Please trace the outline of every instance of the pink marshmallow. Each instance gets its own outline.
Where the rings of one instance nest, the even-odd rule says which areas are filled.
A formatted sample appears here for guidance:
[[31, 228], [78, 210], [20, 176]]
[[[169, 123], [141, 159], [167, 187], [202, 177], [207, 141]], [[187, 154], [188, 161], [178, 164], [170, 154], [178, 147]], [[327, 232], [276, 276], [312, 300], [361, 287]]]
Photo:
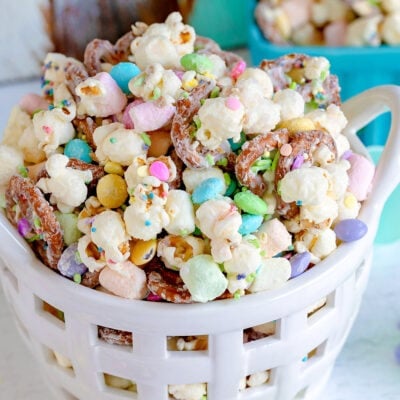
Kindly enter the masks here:
[[135, 130], [142, 131], [153, 131], [161, 128], [167, 124], [172, 118], [175, 112], [175, 106], [168, 105], [161, 107], [157, 106], [154, 102], [145, 102], [134, 106], [130, 108], [129, 113], [134, 126]]
[[352, 154], [348, 160], [350, 162], [351, 166], [348, 172], [349, 179], [349, 183], [348, 190], [355, 196], [358, 201], [362, 201], [366, 199], [368, 194], [370, 190], [375, 171], [375, 167], [373, 163], [363, 156], [356, 154]]
[[19, 103], [20, 108], [24, 111], [31, 115], [36, 111], [39, 110], [47, 110], [49, 105], [49, 103], [41, 96], [37, 94], [33, 93], [28, 93], [22, 97]]
[[120, 265], [119, 271], [114, 270], [106, 266], [100, 273], [99, 279], [101, 286], [117, 296], [130, 299], [142, 299], [146, 296], [147, 292], [146, 275], [144, 271], [129, 261], [126, 261]]
[[347, 26], [346, 22], [342, 21], [336, 21], [331, 23], [325, 27], [323, 33], [325, 42], [327, 46], [342, 46], [345, 44], [347, 31]]
[[144, 102], [143, 100], [137, 99], [130, 103], [125, 109], [122, 116], [122, 122], [128, 130], [129, 129], [133, 129], [134, 127], [134, 125], [131, 117], [129, 113], [132, 108], [133, 107]]

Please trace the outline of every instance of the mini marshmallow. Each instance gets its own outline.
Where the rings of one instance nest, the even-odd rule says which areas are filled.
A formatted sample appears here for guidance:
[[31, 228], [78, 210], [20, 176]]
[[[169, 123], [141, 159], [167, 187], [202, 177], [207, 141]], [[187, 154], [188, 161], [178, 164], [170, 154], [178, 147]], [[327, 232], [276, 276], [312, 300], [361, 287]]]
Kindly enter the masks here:
[[61, 110], [54, 108], [55, 109], [42, 111], [34, 114], [33, 119], [33, 123], [34, 133], [38, 142], [38, 147], [46, 153], [47, 157], [54, 153], [59, 146], [64, 144], [73, 139], [75, 132], [74, 128], [71, 122], [65, 119], [65, 115]]
[[80, 102], [78, 106], [78, 114], [82, 115], [86, 114], [91, 116], [102, 117], [110, 116], [121, 112], [127, 104], [127, 98], [110, 74], [106, 72], [100, 72], [93, 77], [89, 77], [84, 81], [77, 85], [76, 90], [75, 88], [76, 95], [80, 97]]
[[37, 182], [37, 186], [45, 193], [51, 193], [50, 202], [57, 205], [57, 206], [60, 211], [66, 213], [73, 211], [74, 208], [80, 206], [85, 200], [87, 196], [87, 188], [86, 184], [92, 180], [92, 172], [89, 170], [84, 171], [67, 167], [69, 160], [67, 156], [57, 153], [50, 156], [46, 162], [46, 169], [50, 177], [48, 178], [42, 178]]
[[131, 80], [128, 85], [132, 94], [146, 101], [153, 101], [160, 98], [167, 104], [172, 104], [179, 96], [181, 92], [181, 81], [173, 71], [164, 69], [162, 65], [158, 63], [155, 63], [148, 66], [143, 72], [132, 79]]
[[284, 285], [285, 282], [290, 278], [291, 272], [291, 266], [289, 261], [285, 258], [281, 258], [271, 258], [263, 259], [260, 267], [257, 273], [254, 281], [248, 290], [252, 293], [269, 290], [277, 289]]
[[19, 102], [19, 105], [22, 110], [27, 113], [31, 115], [35, 112], [39, 110], [47, 110], [49, 105], [48, 101], [41, 96], [35, 93], [29, 93], [25, 95], [24, 95]]
[[185, 262], [186, 262], [191, 258], [204, 253], [206, 247], [203, 239], [188, 235], [189, 236], [180, 236], [168, 235], [159, 241], [157, 248], [157, 256], [161, 258], [167, 268], [175, 270], [179, 270]]
[[309, 168], [300, 168], [290, 171], [280, 180], [278, 189], [283, 200], [288, 203], [295, 202], [301, 203], [303, 205], [315, 205], [320, 203], [325, 197], [328, 191], [329, 183], [327, 172], [322, 168], [313, 166]]
[[90, 231], [92, 242], [94, 243], [103, 251], [108, 267], [112, 269], [119, 269], [119, 265], [116, 265], [128, 259], [130, 254], [129, 249], [129, 236], [126, 231], [124, 222], [120, 214], [115, 211], [107, 210], [92, 217], [92, 222]]
[[267, 258], [272, 257], [279, 253], [288, 249], [292, 242], [292, 239], [284, 224], [276, 218], [272, 219], [264, 222], [259, 229], [255, 234], [258, 239], [260, 243], [260, 247], [263, 252], [263, 256]]
[[180, 271], [180, 276], [190, 293], [194, 301], [201, 302], [207, 302], [213, 300], [224, 293], [227, 287], [227, 279], [213, 258], [209, 255], [202, 254], [192, 258], [181, 266]]
[[186, 192], [182, 190], [170, 190], [168, 193], [165, 209], [171, 220], [165, 228], [168, 233], [178, 235], [186, 235], [192, 233], [195, 229], [195, 217], [193, 205], [190, 195]]
[[175, 107], [171, 105], [160, 106], [154, 102], [145, 102], [132, 106], [129, 110], [129, 114], [133, 123], [133, 125], [136, 131], [151, 131], [156, 130], [161, 128], [170, 122], [175, 112]]
[[302, 117], [304, 114], [305, 103], [303, 98], [301, 94], [294, 90], [290, 89], [284, 89], [274, 94], [273, 100], [275, 103], [280, 105], [280, 120], [289, 120], [295, 118]]
[[97, 147], [95, 154], [100, 164], [104, 164], [108, 161], [112, 161], [128, 167], [133, 161], [135, 157], [146, 155], [147, 148], [140, 134], [130, 129], [125, 129], [123, 125], [119, 123], [112, 123], [112, 124], [100, 126], [94, 130], [94, 140]]
[[112, 269], [107, 266], [100, 272], [99, 279], [101, 285], [110, 292], [120, 297], [131, 299], [142, 299], [147, 296], [148, 289], [147, 291], [146, 275], [144, 271], [129, 261], [125, 261], [121, 265], [118, 271]]
[[357, 200], [362, 201], [366, 199], [368, 194], [370, 190], [375, 171], [375, 167], [373, 163], [363, 156], [358, 154], [353, 153], [348, 160], [350, 162], [351, 166], [348, 172], [349, 180], [349, 185], [348, 190], [353, 193]]
[[198, 112], [198, 117], [200, 121], [200, 126], [196, 133], [196, 139], [200, 141], [203, 145], [212, 150], [218, 148], [222, 142], [228, 139], [232, 139], [235, 142], [240, 140], [240, 135], [242, 128], [242, 122], [244, 114], [244, 108], [241, 102], [236, 98], [231, 98], [237, 100], [237, 108], [230, 107], [230, 98], [217, 97], [217, 98], [206, 99], [204, 103], [200, 108]]

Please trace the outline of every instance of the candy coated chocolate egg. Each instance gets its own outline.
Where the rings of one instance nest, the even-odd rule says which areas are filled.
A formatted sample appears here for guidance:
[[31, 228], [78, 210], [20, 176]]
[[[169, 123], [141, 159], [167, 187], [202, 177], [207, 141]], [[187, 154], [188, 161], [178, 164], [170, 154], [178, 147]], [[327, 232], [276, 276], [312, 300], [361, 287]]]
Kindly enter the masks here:
[[75, 243], [66, 248], [62, 254], [58, 263], [57, 267], [59, 271], [62, 275], [72, 279], [76, 274], [83, 275], [88, 270], [86, 266], [81, 262], [77, 248], [77, 243]]
[[132, 245], [130, 257], [131, 262], [138, 266], [143, 265], [147, 263], [152, 260], [156, 253], [157, 245], [157, 239], [152, 239], [147, 241], [139, 240]]
[[294, 256], [290, 258], [291, 270], [291, 278], [293, 278], [303, 273], [307, 268], [311, 260], [311, 253], [310, 253], [306, 251], [304, 252], [295, 254]]
[[268, 207], [264, 200], [259, 197], [250, 191], [238, 192], [234, 197], [234, 201], [238, 208], [239, 208], [246, 213], [256, 215], [265, 215], [268, 211]]
[[192, 194], [192, 200], [194, 204], [202, 204], [208, 200], [216, 198], [218, 195], [222, 195], [225, 191], [225, 184], [221, 179], [217, 178], [208, 178], [199, 184], [194, 190]]
[[130, 92], [128, 85], [130, 80], [136, 76], [141, 72], [139, 68], [136, 64], [129, 62], [122, 62], [113, 66], [110, 71], [110, 74], [117, 83], [120, 88], [125, 94], [129, 94]]
[[91, 155], [92, 151], [91, 147], [89, 145], [86, 141], [79, 139], [71, 139], [65, 146], [64, 151], [64, 155], [65, 155], [70, 158], [75, 158], [83, 161], [87, 163], [91, 163], [92, 161]]
[[102, 205], [108, 208], [116, 208], [120, 207], [124, 203], [128, 196], [127, 187], [126, 183], [123, 177], [115, 174], [109, 174], [104, 176], [99, 180], [96, 188], [96, 192], [98, 199]]
[[213, 63], [207, 56], [195, 53], [193, 53], [184, 55], [181, 59], [180, 62], [182, 66], [185, 70], [193, 70], [197, 72], [203, 74], [201, 73], [211, 72], [213, 68]]
[[263, 216], [261, 215], [243, 214], [242, 217], [242, 223], [239, 229], [239, 233], [242, 235], [246, 235], [250, 234], [254, 232], [259, 228], [263, 221]]
[[363, 237], [367, 233], [368, 229], [367, 225], [363, 221], [356, 219], [344, 219], [337, 223], [334, 228], [334, 232], [336, 233], [337, 238], [344, 242], [351, 242], [359, 239]]

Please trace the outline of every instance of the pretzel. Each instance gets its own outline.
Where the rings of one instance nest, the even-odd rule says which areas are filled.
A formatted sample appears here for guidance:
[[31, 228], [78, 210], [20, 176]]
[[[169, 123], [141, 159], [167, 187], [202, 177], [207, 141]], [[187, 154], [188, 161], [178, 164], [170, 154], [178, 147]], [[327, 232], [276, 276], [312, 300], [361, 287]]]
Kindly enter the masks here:
[[124, 331], [106, 327], [98, 326], [98, 337], [107, 343], [115, 345], [132, 346], [133, 342], [133, 336], [131, 332]]
[[118, 59], [117, 52], [112, 43], [107, 40], [95, 39], [87, 44], [84, 54], [84, 64], [89, 74], [89, 76], [93, 76], [102, 71], [102, 63], [105, 62], [112, 64], [116, 64], [119, 60]]
[[289, 139], [289, 133], [287, 129], [281, 129], [274, 132], [270, 132], [259, 135], [244, 144], [241, 152], [236, 159], [235, 172], [237, 178], [240, 184], [248, 187], [251, 191], [259, 196], [263, 194], [266, 189], [266, 184], [260, 174], [254, 173], [251, 169], [252, 164], [267, 151], [271, 151], [278, 148], [283, 144], [287, 143]]
[[57, 265], [62, 253], [63, 247], [63, 237], [61, 228], [59, 223], [55, 216], [53, 207], [49, 204], [40, 190], [28, 179], [15, 175], [10, 180], [6, 192], [6, 214], [11, 223], [18, 227], [22, 220], [25, 224], [29, 224], [28, 229], [31, 230], [27, 233], [33, 235], [29, 237], [25, 236], [28, 240], [31, 239], [31, 244], [35, 251], [40, 257], [44, 264], [53, 269], [57, 270]]

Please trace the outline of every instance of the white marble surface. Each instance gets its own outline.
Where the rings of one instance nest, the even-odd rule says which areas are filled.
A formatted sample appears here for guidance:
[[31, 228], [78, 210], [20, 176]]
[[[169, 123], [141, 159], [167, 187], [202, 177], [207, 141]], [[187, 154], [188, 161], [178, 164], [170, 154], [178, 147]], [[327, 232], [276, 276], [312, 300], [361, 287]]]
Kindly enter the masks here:
[[[320, 400], [400, 400], [400, 365], [396, 360], [394, 354], [396, 346], [400, 345], [400, 263], [398, 255], [400, 251], [400, 240], [392, 245], [376, 246], [373, 266], [369, 282], [358, 317], [343, 350], [338, 359], [330, 381]], [[0, 289], [0, 400], [53, 400], [52, 396], [45, 385], [34, 360], [18, 335], [12, 319], [10, 310]], [[19, 85], [0, 87], [0, 131], [4, 129], [10, 109], [25, 92], [39, 90], [39, 84], [35, 82], [28, 82]]]

